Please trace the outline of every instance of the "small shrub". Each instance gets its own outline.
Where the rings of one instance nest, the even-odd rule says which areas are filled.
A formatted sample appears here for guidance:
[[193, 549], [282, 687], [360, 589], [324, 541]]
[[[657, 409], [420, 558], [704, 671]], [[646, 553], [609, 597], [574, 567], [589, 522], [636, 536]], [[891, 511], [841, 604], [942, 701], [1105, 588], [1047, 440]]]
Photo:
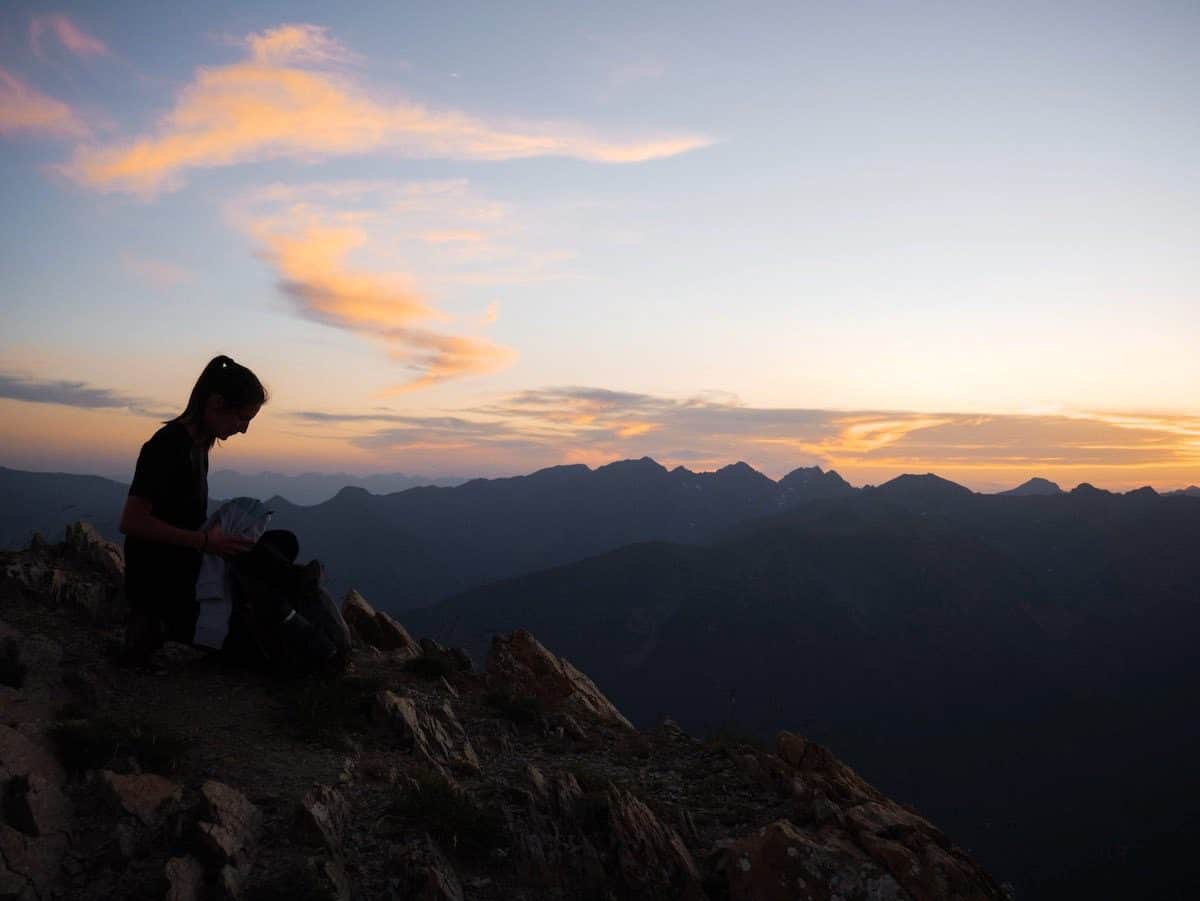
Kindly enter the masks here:
[[436, 679], [443, 676], [448, 676], [459, 668], [448, 655], [434, 654], [424, 654], [405, 662], [404, 669], [408, 672], [426, 679]]
[[350, 733], [360, 733], [367, 729], [372, 701], [376, 693], [387, 686], [382, 678], [349, 676], [330, 680], [317, 677], [310, 677], [288, 687], [282, 701], [282, 714], [287, 725], [298, 739], [338, 749], [345, 748]]
[[415, 775], [417, 786], [406, 791], [390, 806], [388, 812], [418, 824], [425, 829], [447, 849], [468, 856], [483, 855], [504, 844], [504, 820], [495, 810], [480, 807], [464, 794], [455, 790], [439, 775], [429, 770], [420, 770]]
[[19, 646], [15, 638], [9, 637], [0, 645], [0, 684], [19, 690], [23, 685], [28, 670], [26, 665], [20, 660], [20, 651]]
[[176, 769], [187, 751], [186, 739], [161, 726], [144, 720], [122, 721], [106, 717], [61, 720], [50, 726], [49, 735], [60, 760], [69, 771], [78, 772], [101, 768], [123, 768], [130, 759], [142, 770], [167, 775]]
[[528, 725], [539, 721], [545, 713], [544, 703], [534, 695], [514, 694], [504, 689], [493, 689], [484, 694], [484, 703], [495, 710], [503, 717], [519, 725]]

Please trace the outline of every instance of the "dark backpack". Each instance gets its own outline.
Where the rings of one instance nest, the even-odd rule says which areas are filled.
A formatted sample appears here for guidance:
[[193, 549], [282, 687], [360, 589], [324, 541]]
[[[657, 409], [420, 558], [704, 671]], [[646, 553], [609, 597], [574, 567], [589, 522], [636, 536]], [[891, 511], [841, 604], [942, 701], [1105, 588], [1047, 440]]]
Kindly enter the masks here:
[[294, 563], [300, 544], [290, 531], [272, 530], [265, 533], [251, 550], [229, 560], [228, 574], [233, 603], [228, 634], [222, 647], [223, 652], [244, 665], [291, 674], [301, 674], [320, 671], [339, 671], [344, 668], [350, 649], [349, 631], [336, 606], [322, 584], [322, 568], [316, 560], [304, 565]]

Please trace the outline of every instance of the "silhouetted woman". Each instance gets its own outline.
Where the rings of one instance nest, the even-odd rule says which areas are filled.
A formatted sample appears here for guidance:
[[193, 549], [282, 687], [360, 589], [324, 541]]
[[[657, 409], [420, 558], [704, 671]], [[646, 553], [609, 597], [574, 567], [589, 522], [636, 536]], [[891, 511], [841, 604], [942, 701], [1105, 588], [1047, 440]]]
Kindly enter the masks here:
[[206, 532], [208, 454], [215, 442], [246, 431], [268, 396], [262, 384], [252, 371], [224, 355], [213, 358], [200, 374], [182, 414], [167, 422], [142, 446], [119, 526], [125, 537], [125, 587], [132, 614], [126, 634], [126, 656], [132, 662], [143, 662], [165, 639], [188, 643], [193, 640], [199, 610], [196, 598], [196, 583], [203, 552], [230, 557], [251, 548], [253, 542], [212, 528]]

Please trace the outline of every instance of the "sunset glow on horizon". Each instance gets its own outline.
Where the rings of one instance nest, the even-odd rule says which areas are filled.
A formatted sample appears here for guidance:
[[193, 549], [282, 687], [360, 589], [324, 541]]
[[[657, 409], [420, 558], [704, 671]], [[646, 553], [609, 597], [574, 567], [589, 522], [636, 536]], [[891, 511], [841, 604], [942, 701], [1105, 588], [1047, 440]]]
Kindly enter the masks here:
[[6, 200], [0, 245], [0, 466], [129, 477], [138, 448], [164, 418], [177, 414], [205, 361], [224, 352], [257, 371], [273, 395], [250, 431], [213, 450], [212, 469], [495, 476], [647, 456], [704, 471], [742, 460], [774, 478], [816, 464], [861, 485], [931, 471], [979, 490], [1007, 489], [1034, 476], [1119, 490], [1200, 485], [1200, 266], [1194, 245], [1200, 230], [1200, 100], [1193, 49], [1200, 9], [1171, 3], [1104, 7], [1064, 4], [1037, 11], [925, 3], [872, 9], [807, 5], [662, 4], [639, 12], [545, 4], [440, 8], [378, 3], [340, 12], [322, 4], [93, 5], [13, 3], [0, 10], [0, 187]]

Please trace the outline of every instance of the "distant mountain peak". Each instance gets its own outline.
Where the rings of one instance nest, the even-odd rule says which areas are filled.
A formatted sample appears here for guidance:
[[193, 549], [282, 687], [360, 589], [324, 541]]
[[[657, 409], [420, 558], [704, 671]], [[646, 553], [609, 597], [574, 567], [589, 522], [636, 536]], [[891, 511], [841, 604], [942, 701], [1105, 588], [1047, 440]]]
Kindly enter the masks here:
[[1064, 493], [1060, 486], [1055, 482], [1039, 477], [1034, 477], [1014, 488], [997, 493], [1003, 496], [1043, 496], [1056, 495]]
[[837, 473], [833, 471], [825, 472], [818, 466], [796, 468], [783, 477], [778, 484], [780, 489], [792, 495], [795, 500], [839, 497], [855, 493], [856, 489], [848, 483]]

